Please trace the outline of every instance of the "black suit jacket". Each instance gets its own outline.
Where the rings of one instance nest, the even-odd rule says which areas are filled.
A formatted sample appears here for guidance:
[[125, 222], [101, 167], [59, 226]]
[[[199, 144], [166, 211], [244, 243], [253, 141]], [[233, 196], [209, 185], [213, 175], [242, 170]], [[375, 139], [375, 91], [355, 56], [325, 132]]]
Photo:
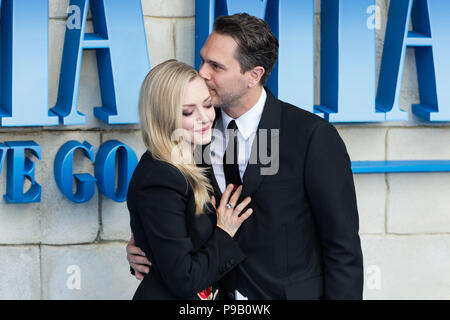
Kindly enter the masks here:
[[[273, 175], [261, 175], [261, 168], [268, 167], [260, 157], [254, 164], [249, 163], [243, 177], [243, 191], [240, 200], [251, 195], [253, 214], [245, 221], [234, 237], [247, 258], [220, 281], [222, 298], [233, 298], [234, 288], [250, 299], [361, 299], [363, 288], [363, 263], [359, 234], [359, 225], [356, 198], [350, 160], [344, 144], [335, 128], [325, 120], [313, 114], [279, 100], [266, 88], [267, 98], [252, 149], [251, 159], [259, 152], [258, 141], [268, 140], [268, 154], [277, 151], [277, 139], [279, 148], [279, 170]], [[221, 193], [211, 169], [211, 178], [217, 199], [220, 199]], [[260, 129], [279, 129], [270, 131], [266, 138]], [[220, 113], [217, 109], [216, 123], [220, 118]]]
[[132, 299], [195, 299], [197, 293], [217, 281], [245, 258], [237, 243], [224, 231], [216, 226], [216, 219], [214, 213], [195, 214], [195, 205], [193, 191], [190, 185], [178, 169], [168, 163], [154, 159], [148, 150], [141, 158], [134, 172], [128, 188], [127, 203], [130, 215], [130, 223], [137, 247], [141, 248], [152, 263], [149, 274], [145, 275]]

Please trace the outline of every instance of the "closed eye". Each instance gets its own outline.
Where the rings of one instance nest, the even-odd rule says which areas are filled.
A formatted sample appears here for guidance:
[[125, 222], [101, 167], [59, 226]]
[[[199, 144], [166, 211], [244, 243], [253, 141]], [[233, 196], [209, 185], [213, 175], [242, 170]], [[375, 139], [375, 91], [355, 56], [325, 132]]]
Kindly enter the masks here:
[[215, 70], [219, 70], [223, 69], [223, 67], [217, 64], [213, 63], [212, 66]]

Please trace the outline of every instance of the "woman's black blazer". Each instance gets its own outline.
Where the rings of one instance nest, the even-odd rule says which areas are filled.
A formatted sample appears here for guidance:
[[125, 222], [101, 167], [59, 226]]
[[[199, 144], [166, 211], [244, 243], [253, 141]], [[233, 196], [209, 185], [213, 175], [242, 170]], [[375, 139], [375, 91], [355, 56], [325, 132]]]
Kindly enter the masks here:
[[149, 151], [143, 154], [133, 174], [129, 186], [127, 198], [127, 204], [130, 215], [130, 223], [137, 247], [141, 248], [152, 263], [149, 274], [145, 276], [132, 299], [196, 299], [198, 292], [203, 290], [218, 280], [243, 260], [245, 256], [233, 238], [227, 233], [216, 226], [216, 217], [214, 211], [196, 215], [193, 189], [179, 170], [167, 162], [155, 160]]

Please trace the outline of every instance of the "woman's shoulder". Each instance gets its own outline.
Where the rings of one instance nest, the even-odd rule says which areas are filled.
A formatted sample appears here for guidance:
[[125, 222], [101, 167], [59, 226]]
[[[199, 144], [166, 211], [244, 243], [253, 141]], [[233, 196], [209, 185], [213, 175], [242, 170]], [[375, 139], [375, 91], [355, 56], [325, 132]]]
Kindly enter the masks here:
[[142, 156], [133, 174], [132, 180], [133, 184], [143, 187], [148, 187], [157, 186], [173, 188], [185, 194], [188, 188], [188, 183], [186, 179], [178, 168], [168, 162], [156, 159], [153, 157], [150, 151], [146, 151]]

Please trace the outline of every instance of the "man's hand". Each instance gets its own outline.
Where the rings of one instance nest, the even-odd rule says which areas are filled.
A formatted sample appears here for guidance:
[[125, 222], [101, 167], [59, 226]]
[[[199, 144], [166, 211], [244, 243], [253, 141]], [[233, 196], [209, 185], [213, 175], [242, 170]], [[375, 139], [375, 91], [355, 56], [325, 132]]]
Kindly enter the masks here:
[[126, 247], [127, 259], [131, 267], [135, 272], [135, 277], [139, 280], [143, 280], [144, 274], [148, 274], [150, 270], [149, 266], [153, 264], [145, 257], [145, 253], [138, 247], [135, 244], [134, 235], [132, 234], [129, 242]]

